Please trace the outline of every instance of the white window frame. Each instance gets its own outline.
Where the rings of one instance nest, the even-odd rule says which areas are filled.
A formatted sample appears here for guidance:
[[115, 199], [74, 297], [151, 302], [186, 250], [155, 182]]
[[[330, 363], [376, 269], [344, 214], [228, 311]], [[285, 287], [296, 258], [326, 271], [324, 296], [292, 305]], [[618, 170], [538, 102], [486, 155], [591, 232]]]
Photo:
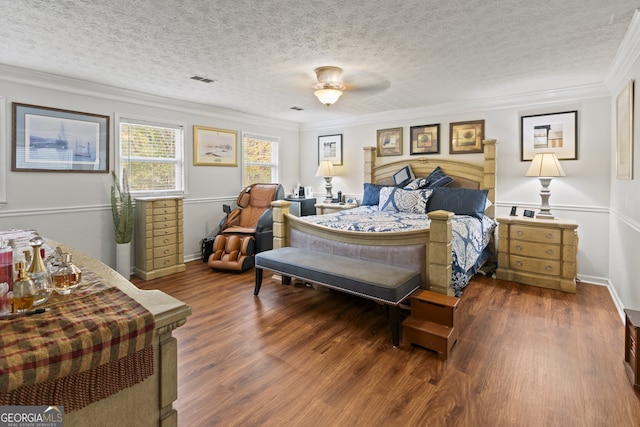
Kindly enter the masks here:
[[[279, 183], [279, 153], [280, 137], [249, 132], [242, 132], [242, 150], [241, 154], [242, 158], [242, 174], [243, 188], [248, 184], [244, 181], [245, 177], [244, 172], [246, 166], [270, 166], [272, 170], [272, 183]], [[245, 162], [244, 150], [245, 146], [245, 138], [249, 138], [273, 142], [272, 163]]]
[[181, 130], [181, 146], [176, 148], [176, 158], [169, 160], [158, 160], [158, 163], [162, 162], [173, 163], [177, 164], [176, 185], [176, 189], [172, 190], [143, 191], [139, 190], [130, 190], [131, 194], [136, 196], [177, 195], [185, 195], [187, 192], [187, 183], [185, 179], [185, 134], [186, 124], [182, 122], [145, 118], [135, 115], [124, 114], [120, 115], [116, 115], [115, 133], [117, 141], [116, 153], [115, 157], [116, 163], [117, 178], [122, 182], [123, 163], [124, 158], [130, 159], [130, 157], [121, 155], [122, 142], [121, 141], [121, 123], [127, 123], [157, 127], [173, 128]]

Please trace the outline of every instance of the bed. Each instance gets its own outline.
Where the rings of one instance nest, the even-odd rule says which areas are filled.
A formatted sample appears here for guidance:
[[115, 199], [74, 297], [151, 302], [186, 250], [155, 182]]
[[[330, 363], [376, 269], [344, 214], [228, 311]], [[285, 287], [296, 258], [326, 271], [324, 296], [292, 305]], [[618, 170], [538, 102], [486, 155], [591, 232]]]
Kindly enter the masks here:
[[[442, 190], [435, 190], [426, 197], [436, 208], [436, 200], [450, 200], [445, 194], [465, 194], [460, 200], [466, 200], [469, 194], [484, 193], [487, 202], [483, 204], [481, 213], [475, 206], [475, 214], [483, 241], [476, 260], [471, 263], [463, 254], [470, 246], [461, 234], [471, 221], [463, 217], [474, 215], [456, 215], [452, 210], [439, 209], [433, 210], [427, 214], [387, 216], [389, 209], [373, 204], [328, 215], [297, 217], [289, 213], [290, 201], [274, 201], [274, 248], [292, 246], [412, 269], [420, 273], [420, 284], [421, 288], [448, 295], [459, 296], [471, 275], [485, 262], [490, 261], [494, 245], [493, 241], [495, 189], [496, 153], [496, 140], [484, 140], [482, 165], [429, 156], [415, 157], [378, 165], [375, 147], [364, 147], [364, 184], [365, 198], [370, 188], [394, 185], [394, 176], [407, 168], [413, 175], [410, 179], [431, 177], [437, 169], [453, 180]], [[379, 191], [389, 198], [388, 193], [397, 191], [390, 187]], [[357, 225], [349, 225], [343, 220], [358, 218]], [[412, 226], [397, 225], [398, 222], [408, 222]], [[448, 201], [443, 206], [452, 206]]]

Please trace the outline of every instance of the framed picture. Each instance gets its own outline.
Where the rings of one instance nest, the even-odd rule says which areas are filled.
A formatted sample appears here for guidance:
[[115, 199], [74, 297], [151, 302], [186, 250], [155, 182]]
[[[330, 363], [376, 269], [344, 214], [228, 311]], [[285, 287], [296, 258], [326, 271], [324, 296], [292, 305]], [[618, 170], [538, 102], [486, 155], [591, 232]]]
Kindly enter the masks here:
[[403, 128], [397, 128], [377, 130], [377, 156], [397, 156], [403, 154]]
[[414, 126], [410, 127], [410, 133], [411, 137], [410, 150], [410, 155], [431, 154], [435, 154], [439, 153], [440, 133], [440, 124], [431, 124], [433, 125]]
[[237, 141], [238, 131], [198, 126], [194, 126], [193, 132], [194, 136], [194, 165], [227, 166], [237, 166]]
[[318, 165], [323, 160], [331, 160], [335, 166], [343, 165], [342, 158], [342, 134], [336, 134], [334, 135], [318, 136]]
[[17, 103], [13, 103], [12, 158], [12, 171], [53, 172], [86, 172], [109, 173], [109, 116]]
[[625, 87], [616, 98], [616, 177], [619, 179], [624, 179], [628, 180], [633, 179], [633, 115], [634, 81], [631, 79]]
[[483, 153], [484, 127], [484, 120], [477, 120], [474, 121], [450, 123], [450, 154], [477, 153]]
[[557, 113], [545, 114], [526, 116], [521, 116], [521, 161], [531, 161], [537, 152], [554, 152], [559, 160], [573, 160], [577, 159], [577, 110]]

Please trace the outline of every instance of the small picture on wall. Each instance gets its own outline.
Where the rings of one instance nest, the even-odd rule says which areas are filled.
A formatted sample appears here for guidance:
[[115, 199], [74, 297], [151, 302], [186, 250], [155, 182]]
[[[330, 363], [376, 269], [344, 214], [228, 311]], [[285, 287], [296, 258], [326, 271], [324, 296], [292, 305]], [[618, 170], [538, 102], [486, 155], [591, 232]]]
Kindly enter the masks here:
[[387, 129], [377, 130], [377, 150], [378, 156], [398, 156], [403, 154], [403, 128], [393, 128], [391, 129]]
[[343, 147], [342, 134], [336, 134], [332, 135], [318, 136], [318, 164], [324, 160], [331, 160], [334, 166], [342, 166], [342, 155]]
[[411, 141], [410, 150], [410, 155], [433, 154], [439, 154], [440, 132], [440, 124], [431, 124], [433, 125], [414, 126], [410, 128]]
[[521, 117], [521, 161], [531, 161], [537, 152], [554, 152], [559, 160], [573, 160], [577, 159], [577, 111], [568, 111], [566, 112], [534, 115]]
[[474, 121], [450, 123], [450, 154], [477, 153], [483, 153], [484, 125], [484, 120], [477, 120]]

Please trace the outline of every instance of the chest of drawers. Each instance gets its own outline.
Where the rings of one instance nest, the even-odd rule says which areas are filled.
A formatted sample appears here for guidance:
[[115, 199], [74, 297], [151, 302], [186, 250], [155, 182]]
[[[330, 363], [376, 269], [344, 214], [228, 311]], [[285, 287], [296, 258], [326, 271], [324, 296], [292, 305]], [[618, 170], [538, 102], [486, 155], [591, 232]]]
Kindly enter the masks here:
[[183, 221], [183, 212], [182, 199], [177, 197], [166, 198], [136, 198], [135, 262], [135, 274], [146, 281], [186, 270], [184, 262]]
[[577, 256], [578, 242], [577, 225], [574, 221], [565, 219], [543, 220], [521, 217], [498, 218], [499, 225], [498, 234], [498, 268], [495, 276], [500, 279], [570, 292], [576, 292]]

